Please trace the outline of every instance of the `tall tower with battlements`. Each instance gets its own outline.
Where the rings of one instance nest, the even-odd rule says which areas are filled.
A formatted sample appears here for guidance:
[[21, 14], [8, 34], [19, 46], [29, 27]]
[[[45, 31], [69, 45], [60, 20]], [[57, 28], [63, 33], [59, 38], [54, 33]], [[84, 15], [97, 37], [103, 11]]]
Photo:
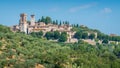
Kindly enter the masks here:
[[25, 13], [21, 13], [23, 14], [20, 14], [20, 23], [19, 21], [20, 30], [21, 32], [25, 32], [27, 35], [27, 15]]
[[30, 25], [34, 26], [35, 24], [35, 15], [31, 15], [31, 20]]

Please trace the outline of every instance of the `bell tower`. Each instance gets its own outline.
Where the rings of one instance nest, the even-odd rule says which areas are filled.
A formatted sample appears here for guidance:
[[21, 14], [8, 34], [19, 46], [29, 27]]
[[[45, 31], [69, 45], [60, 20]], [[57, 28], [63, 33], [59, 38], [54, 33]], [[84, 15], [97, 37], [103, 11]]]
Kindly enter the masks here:
[[31, 21], [30, 25], [33, 25], [31, 26], [35, 25], [35, 15], [31, 15]]
[[27, 14], [23, 13], [21, 14], [20, 15], [20, 24], [19, 22], [20, 30], [21, 32], [25, 32], [27, 35]]

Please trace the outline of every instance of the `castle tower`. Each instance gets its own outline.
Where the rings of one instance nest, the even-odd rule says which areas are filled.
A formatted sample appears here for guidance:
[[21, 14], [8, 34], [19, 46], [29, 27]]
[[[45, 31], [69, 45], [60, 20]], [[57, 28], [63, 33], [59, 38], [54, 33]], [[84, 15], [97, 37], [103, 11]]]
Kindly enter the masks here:
[[20, 24], [19, 22], [20, 30], [21, 32], [25, 32], [27, 35], [27, 15], [25, 13], [21, 13], [23, 14], [20, 14]]
[[31, 15], [31, 21], [30, 25], [33, 25], [31, 26], [35, 25], [35, 15]]

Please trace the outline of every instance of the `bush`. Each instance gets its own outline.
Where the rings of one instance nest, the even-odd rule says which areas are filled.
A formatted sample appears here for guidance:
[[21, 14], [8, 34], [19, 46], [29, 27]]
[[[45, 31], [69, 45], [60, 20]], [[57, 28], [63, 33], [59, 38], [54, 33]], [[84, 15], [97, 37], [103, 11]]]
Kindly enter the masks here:
[[60, 42], [64, 42], [67, 41], [67, 33], [66, 32], [62, 32], [60, 37], [58, 41]]
[[106, 39], [105, 38], [102, 42], [102, 43], [107, 44], [108, 44], [109, 41]]
[[81, 39], [82, 37], [82, 33], [79, 31], [75, 33], [74, 38]]
[[93, 33], [89, 35], [89, 39], [93, 39], [92, 40], [95, 38], [95, 34]]
[[0, 46], [2, 46], [2, 42], [0, 40]]

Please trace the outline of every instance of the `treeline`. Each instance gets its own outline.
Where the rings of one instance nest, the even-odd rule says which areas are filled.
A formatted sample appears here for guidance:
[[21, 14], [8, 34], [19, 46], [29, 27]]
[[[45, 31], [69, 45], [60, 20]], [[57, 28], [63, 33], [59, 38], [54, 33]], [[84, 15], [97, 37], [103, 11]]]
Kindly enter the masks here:
[[44, 37], [48, 39], [46, 40], [56, 40], [60, 42], [64, 42], [67, 41], [67, 33], [66, 32], [62, 32], [60, 33], [59, 31], [47, 32], [45, 34], [41, 31], [39, 32], [34, 32], [30, 33], [31, 36], [40, 38]]
[[52, 20], [52, 18], [47, 16], [47, 17], [42, 16], [37, 22], [39, 23], [40, 22], [45, 22], [43, 23], [48, 24], [52, 23], [50, 24], [60, 25], [64, 24], [65, 25], [69, 25], [69, 21], [64, 21]]
[[[96, 40], [100, 40], [104, 43], [108, 43], [109, 41], [113, 41], [120, 42], [120, 36], [110, 36], [106, 34], [99, 32], [101, 31], [89, 29], [88, 27], [76, 26], [74, 26], [72, 30], [75, 31], [76, 31], [76, 32], [74, 36], [74, 38], [77, 38], [78, 40], [81, 39], [89, 39], [94, 40], [92, 39]], [[97, 33], [96, 35], [94, 34]], [[95, 36], [96, 36], [96, 37], [95, 38]]]
[[97, 39], [98, 38], [100, 40], [106, 39], [110, 41], [116, 41], [120, 42], [120, 36], [110, 36], [102, 33], [98, 33]]
[[83, 32], [79, 31], [75, 33], [74, 38], [81, 39], [91, 39], [91, 40], [95, 39], [95, 35], [96, 34], [92, 33], [89, 35], [88, 36], [88, 32]]

